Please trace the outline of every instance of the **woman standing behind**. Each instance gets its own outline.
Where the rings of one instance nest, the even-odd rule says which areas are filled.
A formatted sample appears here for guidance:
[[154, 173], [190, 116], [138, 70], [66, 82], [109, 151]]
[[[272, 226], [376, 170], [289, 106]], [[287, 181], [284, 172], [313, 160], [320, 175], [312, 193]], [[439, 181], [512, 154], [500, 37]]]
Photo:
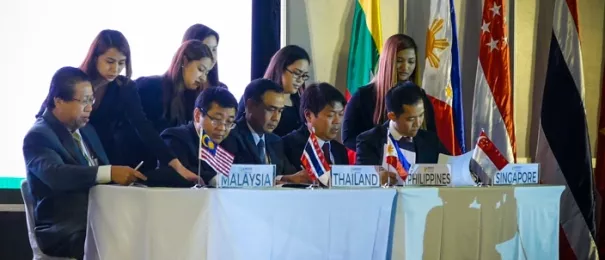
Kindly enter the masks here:
[[[311, 61], [307, 52], [301, 47], [294, 45], [288, 45], [276, 52], [273, 56], [266, 70], [264, 77], [282, 86], [284, 90], [285, 100], [285, 106], [279, 123], [273, 133], [279, 136], [284, 136], [297, 129], [302, 125], [301, 118], [299, 111], [300, 101], [300, 93], [304, 88], [305, 81], [309, 79], [308, 72]], [[244, 116], [245, 112], [245, 100], [241, 99], [239, 103], [238, 112], [238, 119]]]
[[185, 41], [176, 52], [168, 69], [163, 75], [157, 76], [142, 77], [136, 80], [136, 84], [143, 109], [148, 118], [153, 124], [157, 131], [161, 132], [167, 128], [185, 124], [192, 120], [192, 112], [194, 109], [195, 100], [204, 87], [207, 82], [207, 77], [213, 63], [213, 56], [208, 46], [197, 40]]
[[[143, 110], [159, 134], [167, 128], [185, 124], [192, 120], [195, 101], [199, 93], [203, 90], [206, 83], [208, 73], [213, 63], [212, 53], [208, 47], [200, 41], [194, 40], [184, 42], [176, 52], [166, 73], [162, 75], [156, 76], [142, 77], [136, 80], [136, 85], [141, 102]], [[150, 151], [144, 150], [138, 150], [134, 156], [140, 161], [158, 161], [156, 155]], [[132, 132], [128, 134], [132, 137], [129, 141], [133, 147], [142, 146], [142, 139], [136, 138], [136, 133]]]
[[[399, 82], [408, 81], [416, 81], [416, 70], [417, 48], [413, 39], [407, 35], [401, 34], [397, 34], [388, 38], [384, 44], [382, 53], [379, 58], [378, 71], [370, 83], [360, 88], [353, 95], [346, 106], [342, 131], [342, 137], [344, 145], [348, 148], [354, 151], [356, 148], [356, 137], [363, 132], [368, 130], [377, 125], [383, 123], [387, 120], [386, 116], [385, 99], [386, 93]], [[426, 129], [430, 131], [436, 132], [433, 109], [432, 105], [425, 93], [423, 99], [425, 106], [425, 115]], [[414, 83], [409, 86], [417, 87]]]
[[[90, 118], [90, 124], [94, 126], [112, 164], [125, 165], [135, 167], [138, 163], [128, 152], [136, 149], [153, 151], [157, 158], [168, 164], [182, 176], [189, 180], [197, 180], [197, 176], [185, 168], [169, 148], [165, 144], [146, 117], [142, 110], [141, 103], [134, 84], [130, 79], [132, 72], [130, 47], [125, 37], [121, 32], [113, 30], [102, 30], [93, 42], [86, 57], [80, 67], [90, 77], [93, 87], [95, 100]], [[128, 142], [122, 134], [133, 129], [136, 133], [146, 146], [138, 147], [127, 147]], [[126, 76], [119, 75], [126, 68]], [[154, 162], [144, 162], [149, 165]]]
[[204, 83], [204, 89], [209, 86], [218, 86], [228, 88], [225, 84], [219, 81], [218, 69], [217, 58], [217, 50], [219, 42], [219, 37], [218, 33], [209, 27], [202, 24], [194, 24], [187, 29], [183, 37], [183, 43], [190, 40], [196, 40], [201, 41], [210, 48], [211, 52], [212, 52], [213, 64], [208, 73], [207, 79], [208, 77], [207, 83]]

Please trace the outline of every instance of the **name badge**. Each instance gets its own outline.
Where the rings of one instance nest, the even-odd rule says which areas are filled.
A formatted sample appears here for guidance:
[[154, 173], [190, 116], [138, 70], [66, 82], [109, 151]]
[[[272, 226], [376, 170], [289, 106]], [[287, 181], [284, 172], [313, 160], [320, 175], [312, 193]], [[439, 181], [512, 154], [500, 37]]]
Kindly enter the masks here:
[[378, 167], [374, 166], [348, 165], [332, 165], [331, 174], [331, 187], [380, 187], [380, 177], [378, 171]]
[[275, 179], [275, 165], [255, 165], [235, 164], [231, 166], [229, 175], [217, 174], [218, 179], [217, 183], [217, 187], [222, 188], [260, 188], [273, 187]]
[[506, 166], [494, 176], [493, 185], [508, 185], [539, 184], [539, 164], [535, 163], [533, 164], [509, 164]]
[[405, 186], [449, 186], [451, 183], [451, 169], [449, 164], [415, 164], [410, 167], [409, 174], [406, 179], [404, 183]]

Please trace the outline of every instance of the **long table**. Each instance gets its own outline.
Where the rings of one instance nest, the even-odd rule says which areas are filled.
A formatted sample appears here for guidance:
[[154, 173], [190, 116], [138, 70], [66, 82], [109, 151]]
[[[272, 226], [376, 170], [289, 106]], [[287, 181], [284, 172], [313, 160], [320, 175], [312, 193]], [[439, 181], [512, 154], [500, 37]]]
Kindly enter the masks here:
[[229, 189], [175, 189], [103, 186], [91, 189], [85, 259], [329, 259], [558, 259], [559, 202], [563, 186], [460, 188], [338, 189], [301, 190], [280, 188], [261, 190]]
[[156, 189], [109, 186], [99, 186], [92, 189], [89, 202], [89, 221], [86, 248], [86, 259], [146, 259], [150, 260], [181, 259], [367, 259], [386, 259], [391, 219], [396, 189], [336, 190], [311, 190], [289, 189], [253, 190], [235, 189]]
[[495, 186], [480, 188], [402, 188], [398, 190], [397, 205], [393, 230], [392, 259], [541, 259], [559, 259], [559, 230], [560, 196], [564, 188], [563, 186]]

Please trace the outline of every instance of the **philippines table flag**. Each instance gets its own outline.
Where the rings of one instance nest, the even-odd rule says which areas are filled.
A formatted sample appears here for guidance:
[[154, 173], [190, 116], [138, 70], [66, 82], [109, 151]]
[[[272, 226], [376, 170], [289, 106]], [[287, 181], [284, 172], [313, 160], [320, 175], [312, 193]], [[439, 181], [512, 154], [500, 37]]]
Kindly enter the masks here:
[[430, 0], [430, 21], [426, 37], [426, 61], [422, 81], [422, 85], [433, 105], [438, 137], [452, 155], [459, 155], [466, 152], [463, 114], [463, 107], [458, 49], [456, 23], [455, 13], [453, 0]]
[[223, 149], [220, 145], [216, 145], [207, 134], [205, 134], [202, 129], [202, 134], [200, 139], [199, 150], [199, 159], [206, 163], [213, 169], [218, 173], [220, 173], [226, 176], [229, 176], [230, 169], [233, 163], [234, 159], [234, 155]]
[[479, 56], [475, 84], [472, 116], [472, 138], [477, 138], [482, 130], [487, 134], [509, 162], [516, 162], [516, 147], [513, 112], [513, 97], [509, 67], [510, 59], [508, 41], [504, 17], [505, 13], [505, 7], [502, 0], [485, 0], [482, 17]]
[[540, 163], [540, 178], [543, 184], [565, 185], [566, 187], [561, 196], [560, 221], [560, 259], [599, 259], [595, 242], [596, 231], [595, 224], [595, 197], [591, 150], [585, 111], [581, 42], [579, 37], [578, 0], [554, 0], [554, 8], [553, 25], [545, 83], [543, 87], [536, 85], [538, 96], [542, 87], [542, 93], [536, 162]]
[[384, 147], [383, 158], [382, 166], [386, 171], [396, 173], [400, 176], [402, 181], [405, 181], [409, 174], [410, 164], [405, 157], [399, 147], [398, 143], [390, 133], [388, 133], [387, 142]]
[[325, 156], [330, 156], [324, 154], [319, 144], [313, 128], [309, 129], [310, 134], [300, 159], [302, 166], [307, 172], [312, 180], [318, 180], [322, 185], [327, 186], [329, 185], [331, 167], [328, 163]]

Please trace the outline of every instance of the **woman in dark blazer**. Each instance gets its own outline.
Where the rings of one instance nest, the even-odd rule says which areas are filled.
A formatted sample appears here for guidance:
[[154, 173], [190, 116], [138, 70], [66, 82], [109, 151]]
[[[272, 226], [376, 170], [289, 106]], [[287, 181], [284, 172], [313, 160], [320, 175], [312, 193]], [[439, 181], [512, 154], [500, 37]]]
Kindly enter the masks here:
[[[130, 80], [132, 73], [130, 47], [125, 37], [121, 32], [113, 30], [102, 30], [93, 42], [86, 57], [80, 67], [90, 78], [93, 86], [95, 101], [89, 122], [96, 130], [105, 149], [111, 164], [126, 165], [136, 167], [139, 163], [133, 155], [139, 150], [153, 151], [158, 159], [168, 164], [183, 177], [189, 180], [197, 180], [197, 175], [186, 169], [162, 140], [146, 117], [141, 106], [141, 102], [137, 93], [134, 82]], [[143, 146], [135, 147], [129, 146], [127, 132], [135, 131], [137, 135], [143, 142]], [[156, 162], [146, 161], [143, 165], [156, 165]], [[120, 75], [125, 68], [125, 76]]]
[[209, 86], [216, 86], [228, 88], [225, 84], [219, 81], [218, 69], [217, 50], [219, 42], [219, 35], [216, 31], [209, 27], [205, 25], [201, 24], [194, 24], [187, 29], [183, 37], [182, 41], [183, 43], [190, 40], [196, 40], [201, 41], [210, 48], [213, 56], [213, 64], [212, 69], [208, 72], [207, 81], [205, 84], [204, 89]]
[[[382, 53], [379, 59], [378, 70], [375, 76], [369, 84], [358, 89], [353, 95], [346, 106], [342, 130], [342, 137], [344, 145], [355, 152], [356, 146], [356, 139], [358, 135], [372, 128], [377, 125], [382, 124], [387, 120], [385, 104], [385, 96], [389, 89], [395, 86], [398, 82], [411, 81], [417, 81], [416, 69], [417, 48], [413, 39], [407, 35], [401, 34], [397, 34], [388, 38], [384, 44]], [[429, 131], [436, 132], [433, 107], [424, 90], [422, 90], [425, 107], [425, 124], [423, 128]], [[409, 84], [409, 86], [419, 88], [417, 84]]]
[[[175, 54], [169, 67], [165, 74], [157, 76], [142, 77], [136, 80], [136, 85], [141, 102], [143, 110], [157, 132], [162, 133], [166, 128], [182, 125], [192, 121], [192, 117], [196, 98], [203, 89], [206, 82], [208, 73], [212, 67], [213, 62], [212, 53], [208, 46], [197, 40], [190, 40], [182, 44]], [[137, 156], [142, 160], [154, 160], [154, 154], [148, 151], [141, 151]], [[141, 140], [134, 137], [131, 141], [135, 146], [140, 144]]]
[[[279, 50], [273, 55], [265, 73], [264, 78], [272, 81], [283, 87], [285, 98], [285, 107], [282, 113], [278, 126], [274, 129], [273, 133], [282, 137], [299, 128], [304, 124], [301, 121], [299, 110], [300, 102], [300, 94], [304, 89], [305, 81], [309, 79], [308, 72], [311, 61], [307, 52], [301, 47], [294, 45], [288, 45]], [[239, 103], [237, 119], [243, 118], [245, 114], [245, 105], [246, 101], [241, 98]]]

